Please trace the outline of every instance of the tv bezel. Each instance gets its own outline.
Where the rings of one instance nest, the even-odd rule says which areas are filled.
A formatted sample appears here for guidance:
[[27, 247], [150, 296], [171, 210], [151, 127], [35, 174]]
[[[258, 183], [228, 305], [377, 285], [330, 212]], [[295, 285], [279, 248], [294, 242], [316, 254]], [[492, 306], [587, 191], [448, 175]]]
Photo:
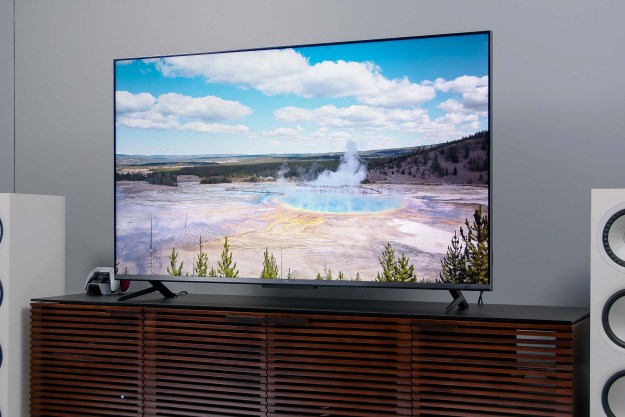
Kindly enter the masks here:
[[182, 277], [166, 275], [134, 275], [116, 274], [116, 279], [132, 281], [179, 282], [193, 282], [213, 284], [224, 284], [257, 285], [268, 287], [288, 288], [293, 287], [305, 288], [330, 287], [389, 288], [476, 291], [493, 291], [493, 285], [492, 210], [492, 164], [493, 158], [492, 125], [492, 30], [461, 32], [454, 33], [373, 39], [279, 46], [180, 54], [147, 56], [127, 58], [116, 58], [113, 62], [113, 120], [114, 124], [113, 183], [114, 223], [114, 264], [117, 265], [117, 182], [115, 178], [117, 152], [116, 101], [115, 95], [117, 87], [116, 70], [118, 61], [138, 60], [242, 52], [339, 45], [376, 42], [393, 41], [473, 35], [488, 35], [488, 130], [489, 150], [488, 201], [489, 237], [488, 241], [489, 255], [489, 284], [467, 284], [428, 282], [417, 282], [413, 283], [395, 282], [358, 281], [318, 280], [314, 278], [306, 279], [268, 279], [243, 277], [239, 278], [186, 276]]

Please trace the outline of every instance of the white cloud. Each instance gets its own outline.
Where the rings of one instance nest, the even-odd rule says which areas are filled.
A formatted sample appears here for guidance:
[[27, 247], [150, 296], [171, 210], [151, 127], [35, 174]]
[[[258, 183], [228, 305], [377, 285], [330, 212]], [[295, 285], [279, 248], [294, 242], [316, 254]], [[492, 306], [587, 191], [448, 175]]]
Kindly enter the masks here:
[[452, 80], [448, 81], [442, 78], [437, 78], [434, 83], [434, 88], [443, 92], [447, 92], [452, 91], [458, 93], [470, 93], [479, 87], [488, 87], [488, 76], [479, 77], [466, 75], [464, 75]]
[[329, 140], [347, 139], [354, 134], [356, 128], [361, 142], [363, 134], [376, 136], [381, 132], [413, 133], [428, 143], [435, 143], [436, 141], [457, 139], [480, 129], [479, 117], [478, 113], [466, 111], [461, 103], [450, 100], [441, 107], [458, 110], [432, 120], [426, 110], [420, 108], [404, 109], [393, 109], [355, 105], [341, 108], [331, 105], [323, 106], [316, 109], [309, 109], [294, 107], [285, 107], [275, 111], [274, 115], [277, 120], [285, 122], [303, 122], [317, 125], [317, 130], [308, 137], [314, 140], [322, 139]]
[[116, 91], [115, 98], [116, 112], [121, 113], [138, 112], [145, 111], [151, 108], [156, 101], [155, 97], [148, 93], [133, 94], [126, 91]]
[[282, 78], [304, 71], [308, 65], [307, 59], [291, 49], [276, 50], [252, 51], [236, 53], [196, 55], [165, 58], [159, 60], [156, 64], [157, 69], [166, 77], [192, 77], [201, 76], [212, 82], [234, 84], [244, 87], [272, 90], [270, 85], [264, 84], [278, 78]]
[[464, 122], [468, 122], [477, 121], [479, 117], [475, 114], [457, 113], [446, 113], [446, 114], [434, 120], [438, 123], [442, 123], [456, 125]]
[[215, 122], [241, 118], [253, 113], [250, 108], [238, 102], [225, 100], [215, 96], [197, 97], [197, 98], [174, 93], [163, 94], [156, 98], [147, 93], [132, 94], [126, 91], [117, 91], [116, 97], [117, 123], [123, 126], [144, 129], [163, 129], [182, 130], [206, 133], [244, 133], [249, 131], [249, 127], [242, 125], [232, 125]]
[[261, 132], [263, 136], [268, 137], [291, 138], [297, 139], [302, 137], [302, 133], [299, 129], [287, 128], [278, 128], [271, 131], [265, 131]]
[[466, 124], [460, 127], [464, 131], [468, 133], [472, 133], [480, 130], [481, 128], [481, 123], [478, 121], [473, 121], [471, 122]]
[[449, 99], [447, 100], [442, 102], [437, 105], [436, 107], [446, 112], [461, 112], [465, 111], [463, 104], [454, 99]]
[[134, 128], [147, 129], [156, 129], [160, 130], [173, 129], [177, 129], [181, 126], [177, 119], [162, 120], [158, 120], [154, 118], [137, 116], [131, 116], [129, 117], [119, 117], [117, 121], [120, 125]]
[[194, 122], [190, 122], [182, 125], [178, 128], [181, 130], [191, 131], [203, 133], [246, 133], [250, 130], [247, 126], [241, 125], [231, 125], [215, 123]]
[[167, 93], [158, 97], [154, 110], [165, 115], [171, 114], [194, 119], [200, 119], [206, 121], [220, 121], [230, 119], [235, 119], [245, 117], [253, 112], [250, 108], [236, 101], [229, 101], [213, 96], [200, 97], [196, 98], [175, 93]]
[[327, 105], [313, 110], [295, 107], [286, 107], [276, 110], [274, 113], [275, 118], [280, 121], [293, 122], [302, 122], [315, 123], [321, 126], [348, 128], [358, 127], [362, 128], [389, 129], [393, 129], [397, 123], [419, 120], [427, 116], [427, 112], [422, 109], [393, 109], [356, 105], [340, 108], [333, 105]]
[[471, 92], [463, 94], [463, 103], [465, 107], [471, 110], [482, 112], [488, 112], [488, 87], [479, 87]]
[[379, 67], [370, 62], [325, 61], [311, 65], [304, 56], [292, 49], [252, 51], [234, 53], [201, 55], [165, 58], [156, 63], [157, 69], [166, 77], [203, 77], [209, 82], [233, 84], [240, 87], [257, 89], [266, 95], [291, 94], [306, 98], [317, 97], [335, 98], [344, 97], [354, 97], [358, 102], [369, 105], [388, 107], [413, 106], [421, 104], [435, 97], [435, 88], [427, 83], [417, 84], [406, 78], [388, 79], [383, 76]]
[[479, 77], [464, 75], [453, 80], [447, 81], [441, 78], [436, 79], [433, 85], [438, 90], [444, 92], [453, 92], [462, 94], [462, 104], [456, 100], [450, 99], [440, 103], [437, 107], [449, 112], [471, 111], [480, 113], [482, 115], [486, 115], [488, 108], [488, 76]]

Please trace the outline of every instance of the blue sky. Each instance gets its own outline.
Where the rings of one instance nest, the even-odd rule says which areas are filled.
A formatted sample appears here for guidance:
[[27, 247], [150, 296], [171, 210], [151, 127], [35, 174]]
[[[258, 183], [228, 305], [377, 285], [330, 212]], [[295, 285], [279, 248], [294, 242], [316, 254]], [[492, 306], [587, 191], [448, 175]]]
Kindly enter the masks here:
[[350, 140], [361, 150], [415, 146], [449, 141], [488, 128], [488, 34], [467, 35], [368, 42], [133, 60], [116, 61], [116, 152], [122, 154], [163, 155], [220, 154], [259, 154], [341, 152]]

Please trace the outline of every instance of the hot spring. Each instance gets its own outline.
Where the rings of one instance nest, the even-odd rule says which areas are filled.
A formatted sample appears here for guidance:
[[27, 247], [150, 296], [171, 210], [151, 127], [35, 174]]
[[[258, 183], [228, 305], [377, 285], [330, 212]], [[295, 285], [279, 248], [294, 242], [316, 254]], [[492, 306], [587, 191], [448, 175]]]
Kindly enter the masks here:
[[277, 198], [280, 202], [292, 208], [311, 211], [329, 213], [364, 213], [381, 212], [401, 207], [402, 203], [402, 197], [362, 193], [360, 189], [356, 188], [348, 190], [320, 189], [313, 188], [291, 191]]

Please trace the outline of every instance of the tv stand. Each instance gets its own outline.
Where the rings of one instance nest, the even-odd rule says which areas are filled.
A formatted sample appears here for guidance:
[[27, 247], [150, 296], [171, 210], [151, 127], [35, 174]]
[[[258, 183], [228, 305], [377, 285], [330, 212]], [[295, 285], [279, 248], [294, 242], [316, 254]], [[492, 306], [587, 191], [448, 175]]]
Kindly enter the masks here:
[[297, 416], [368, 417], [461, 417], [588, 417], [589, 318], [587, 309], [552, 307], [472, 304], [470, 309], [443, 312], [447, 303], [385, 301], [283, 297], [261, 297], [193, 294], [168, 299], [156, 294], [120, 303], [117, 296], [91, 296], [86, 294], [40, 299], [31, 306], [31, 417], [119, 415], [129, 417], [202, 416], [288, 417]]
[[141, 290], [123, 295], [118, 298], [118, 301], [124, 301], [132, 299], [137, 297], [155, 292], [160, 292], [164, 298], [173, 298], [178, 296], [174, 293], [166, 286], [160, 281], [153, 281], [151, 280], [147, 282], [152, 285], [151, 287]]
[[456, 308], [460, 310], [464, 310], [469, 308], [469, 305], [464, 296], [460, 290], [453, 290], [448, 290], [452, 296], [454, 300], [445, 308], [445, 312], [448, 313], [452, 311]]

